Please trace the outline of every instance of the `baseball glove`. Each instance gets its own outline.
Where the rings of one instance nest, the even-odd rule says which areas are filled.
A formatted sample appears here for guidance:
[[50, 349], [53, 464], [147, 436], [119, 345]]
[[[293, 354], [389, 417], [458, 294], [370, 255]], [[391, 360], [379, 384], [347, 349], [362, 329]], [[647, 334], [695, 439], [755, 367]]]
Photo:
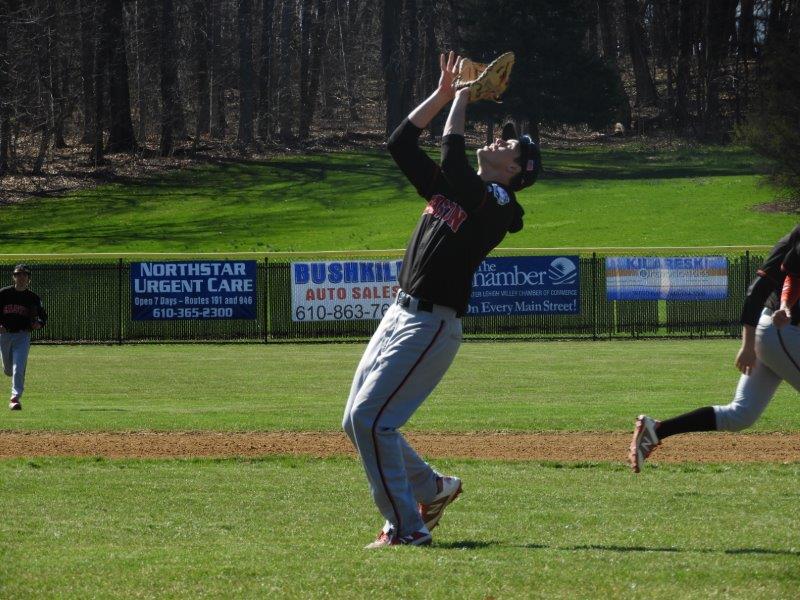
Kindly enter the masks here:
[[504, 93], [508, 86], [510, 73], [515, 60], [514, 52], [507, 52], [502, 55], [487, 65], [475, 62], [469, 59], [463, 59], [459, 67], [459, 72], [455, 81], [456, 90], [468, 87], [470, 90], [470, 102], [486, 99], [500, 102], [499, 98]]

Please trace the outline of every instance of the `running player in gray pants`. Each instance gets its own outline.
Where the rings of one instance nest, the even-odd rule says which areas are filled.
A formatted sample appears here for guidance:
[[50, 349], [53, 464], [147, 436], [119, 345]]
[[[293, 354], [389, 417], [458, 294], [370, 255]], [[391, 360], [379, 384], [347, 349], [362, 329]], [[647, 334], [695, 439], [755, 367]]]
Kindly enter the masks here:
[[[455, 477], [444, 477], [432, 469], [410, 446], [399, 431], [443, 377], [454, 358], [462, 338], [461, 319], [470, 298], [473, 273], [487, 255], [508, 233], [521, 230], [523, 212], [513, 193], [534, 183], [540, 167], [538, 148], [527, 135], [518, 138], [506, 128], [504, 137], [478, 151], [478, 173], [467, 162], [463, 127], [470, 90], [455, 92], [454, 83], [460, 59], [452, 54], [440, 57], [441, 75], [438, 88], [403, 121], [389, 138], [388, 149], [400, 168], [426, 203], [407, 249], [399, 278], [401, 290], [376, 330], [356, 370], [342, 423], [363, 464], [374, 500], [386, 523], [369, 549], [397, 545], [427, 545], [445, 507], [461, 492], [461, 481]], [[452, 100], [452, 104], [443, 135], [441, 164], [436, 165], [417, 144], [423, 128]]]
[[12, 410], [22, 410], [21, 399], [24, 388], [27, 361], [30, 347], [30, 330], [43, 327], [48, 317], [42, 306], [39, 296], [28, 289], [31, 271], [25, 264], [15, 266], [13, 273], [14, 285], [0, 289], [0, 354], [5, 375], [12, 378], [11, 396], [8, 407]]
[[779, 384], [784, 380], [800, 391], [800, 308], [797, 303], [800, 289], [800, 225], [777, 242], [749, 288], [742, 312], [742, 345], [735, 359], [735, 366], [742, 373], [732, 402], [728, 405], [703, 407], [662, 422], [646, 415], [640, 415], [637, 419], [630, 448], [629, 459], [632, 469], [638, 473], [646, 459], [664, 438], [681, 433], [697, 431], [740, 431], [755, 423], [773, 397]]

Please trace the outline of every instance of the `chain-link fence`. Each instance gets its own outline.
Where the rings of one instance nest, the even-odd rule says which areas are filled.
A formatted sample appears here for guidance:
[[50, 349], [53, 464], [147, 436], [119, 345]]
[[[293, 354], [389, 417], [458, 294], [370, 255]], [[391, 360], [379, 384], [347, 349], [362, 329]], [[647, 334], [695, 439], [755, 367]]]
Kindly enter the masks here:
[[[41, 296], [50, 318], [47, 327], [33, 334], [38, 342], [106, 343], [211, 341], [230, 342], [282, 342], [362, 340], [370, 336], [392, 299], [397, 285], [396, 280], [379, 279], [370, 287], [377, 294], [372, 314], [355, 314], [349, 305], [339, 306], [324, 318], [300, 318], [297, 287], [292, 276], [295, 259], [260, 258], [255, 265], [251, 294], [255, 305], [250, 318], [169, 318], [141, 320], [137, 317], [131, 275], [132, 261], [97, 262], [27, 261], [33, 268], [32, 290]], [[722, 298], [710, 300], [612, 300], [607, 293], [606, 257], [619, 255], [652, 256], [647, 250], [584, 254], [578, 258], [577, 294], [580, 308], [576, 314], [517, 314], [462, 317], [466, 339], [521, 339], [566, 338], [601, 339], [627, 337], [734, 337], [740, 334], [739, 316], [746, 289], [765, 257], [765, 251], [718, 252], [713, 249], [696, 249], [691, 255], [723, 257], [726, 261], [727, 294]], [[343, 261], [369, 260], [380, 266], [384, 260], [399, 265], [399, 257], [387, 255], [359, 259], [348, 255]], [[537, 252], [508, 251], [497, 253], [518, 256], [535, 254], [556, 256], [570, 253], [552, 250]], [[11, 283], [12, 261], [0, 265], [0, 282]], [[337, 257], [318, 258], [314, 261], [336, 261]], [[672, 256], [688, 256], [684, 250]], [[203, 261], [199, 258], [181, 262]]]

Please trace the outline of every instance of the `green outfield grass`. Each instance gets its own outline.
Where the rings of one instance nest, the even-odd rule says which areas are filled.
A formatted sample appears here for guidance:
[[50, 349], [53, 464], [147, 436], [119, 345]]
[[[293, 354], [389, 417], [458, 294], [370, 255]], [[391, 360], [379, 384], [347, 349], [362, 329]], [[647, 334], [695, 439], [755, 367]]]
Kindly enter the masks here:
[[[0, 429], [102, 430], [338, 430], [351, 379], [365, 344], [333, 345], [155, 345], [133, 346], [33, 346], [22, 412], [0, 411]], [[640, 411], [664, 418], [698, 406], [730, 402], [739, 376], [731, 364], [739, 344], [734, 340], [651, 340], [647, 341], [465, 343], [444, 379], [406, 427], [419, 431], [536, 430], [627, 431]], [[785, 383], [753, 431], [800, 430], [797, 393]]]
[[651, 468], [638, 477], [618, 465], [448, 461], [438, 466], [465, 479], [465, 494], [446, 512], [431, 547], [364, 551], [382, 524], [371, 503], [360, 465], [353, 459], [272, 458], [263, 460], [117, 461], [62, 459], [0, 461], [0, 478], [5, 498], [0, 526], [0, 596], [6, 598], [85, 597], [282, 598], [555, 598], [664, 597], [795, 598], [800, 584], [800, 523], [792, 516], [800, 498], [797, 488], [800, 465], [678, 466]]
[[[330, 250], [396, 249], [404, 247], [421, 210], [420, 201], [386, 152], [376, 151], [276, 158], [267, 162], [232, 162], [181, 171], [156, 179], [127, 184], [107, 185], [58, 198], [34, 199], [0, 209], [0, 244], [4, 253], [155, 252], [313, 251]], [[796, 223], [796, 214], [758, 212], [752, 207], [773, 200], [777, 191], [761, 184], [758, 164], [749, 151], [734, 147], [697, 147], [670, 151], [631, 145], [544, 151], [545, 174], [537, 185], [519, 195], [527, 213], [525, 230], [507, 237], [501, 247], [567, 247], [741, 245], [770, 245]]]

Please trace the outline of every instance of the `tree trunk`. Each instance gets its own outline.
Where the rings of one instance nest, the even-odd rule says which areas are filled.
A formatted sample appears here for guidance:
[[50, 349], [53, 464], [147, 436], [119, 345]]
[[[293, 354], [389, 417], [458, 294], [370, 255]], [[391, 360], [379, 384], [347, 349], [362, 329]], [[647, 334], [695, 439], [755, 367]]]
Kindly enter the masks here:
[[[321, 65], [327, 18], [327, 0], [316, 0], [316, 13], [313, 38], [311, 45], [311, 60], [309, 76], [308, 103], [304, 104], [304, 110], [300, 113], [306, 117], [300, 123], [301, 139], [307, 138], [315, 115], [319, 86]], [[302, 130], [305, 121], [305, 131]]]
[[384, 96], [386, 104], [386, 135], [389, 136], [399, 124], [403, 118], [402, 108], [402, 77], [399, 39], [401, 8], [400, 0], [383, 0], [381, 59], [384, 77]]
[[742, 0], [741, 5], [739, 21], [738, 34], [739, 51], [742, 59], [746, 61], [754, 57], [754, 38], [755, 34], [754, 19], [754, 0]]
[[107, 4], [102, 34], [106, 40], [105, 46], [108, 53], [109, 97], [109, 136], [107, 152], [129, 152], [136, 149], [136, 142], [131, 118], [128, 70], [123, 23], [123, 11], [122, 0], [107, 0]]
[[96, 0], [80, 0], [81, 62], [82, 97], [83, 129], [81, 143], [90, 144], [94, 141], [95, 131], [94, 117], [95, 112], [94, 89], [93, 85], [94, 75], [94, 45], [93, 34], [95, 27]]
[[414, 99], [414, 84], [416, 80], [418, 69], [419, 41], [419, 28], [417, 12], [417, 4], [416, 0], [405, 0], [405, 25], [403, 29], [405, 42], [405, 72], [402, 89], [401, 104], [401, 113], [404, 115], [409, 114], [415, 104]]
[[721, 71], [723, 58], [727, 49], [728, 40], [732, 32], [738, 0], [705, 0], [705, 16], [704, 51], [703, 58], [705, 65], [705, 108], [703, 117], [704, 131], [706, 135], [714, 138], [718, 136], [721, 123], [720, 104], [721, 79], [723, 75]]
[[225, 100], [225, 80], [223, 60], [222, 17], [221, 0], [212, 0], [212, 50], [211, 105], [211, 136], [218, 139], [225, 137], [226, 127]]
[[93, 74], [94, 103], [94, 124], [93, 147], [91, 151], [91, 159], [94, 165], [98, 166], [103, 162], [104, 140], [104, 124], [106, 70], [108, 54], [106, 44], [106, 37], [102, 32], [102, 24], [106, 22], [109, 7], [107, 3], [98, 1], [96, 7], [95, 22]]
[[160, 152], [161, 156], [169, 156], [173, 153], [175, 135], [178, 129], [178, 121], [176, 112], [177, 96], [177, 70], [175, 41], [176, 29], [173, 0], [161, 0], [162, 7], [160, 37], [160, 92], [162, 104]]
[[309, 75], [311, 58], [310, 57], [310, 50], [313, 34], [313, 30], [311, 10], [311, 0], [299, 0], [300, 8], [299, 14], [300, 18], [299, 26], [300, 44], [299, 98], [301, 110], [299, 111], [298, 130], [298, 138], [302, 140], [308, 139], [309, 127], [308, 115], [306, 111], [309, 104]]
[[616, 121], [622, 123], [626, 129], [630, 128], [631, 118], [630, 98], [625, 90], [617, 58], [617, 48], [618, 42], [617, 31], [611, 11], [611, 0], [597, 0], [599, 35], [604, 59], [613, 71], [617, 80], [617, 85], [622, 94], [621, 104], [615, 117]]
[[679, 10], [678, 37], [678, 57], [676, 79], [676, 98], [674, 112], [676, 120], [679, 126], [684, 126], [688, 123], [689, 117], [688, 101], [691, 82], [691, 60], [693, 40], [693, 17], [696, 12], [696, 0], [680, 0]]
[[677, 43], [673, 15], [677, 15], [679, 11], [675, 5], [676, 0], [661, 0], [653, 5], [654, 15], [652, 27], [654, 34], [657, 65], [665, 70], [666, 78], [666, 98], [669, 106], [674, 102], [674, 76], [673, 61], [674, 53]]
[[600, 31], [600, 38], [603, 57], [612, 64], [617, 65], [617, 35], [610, 5], [612, 0], [597, 0], [598, 16], [598, 20]]
[[66, 118], [66, 91], [67, 83], [66, 54], [61, 42], [60, 30], [63, 26], [59, 13], [56, 0], [48, 0], [47, 7], [50, 34], [48, 47], [49, 67], [51, 86], [53, 141], [54, 148], [63, 148], [67, 146], [64, 136], [64, 122]]
[[[436, 36], [437, 22], [436, 14], [433, 3], [426, 0], [421, 3], [421, 20], [425, 24], [422, 85], [423, 89], [421, 95], [426, 95], [432, 92], [438, 84], [440, 72], [439, 58], [440, 50]], [[440, 112], [432, 121], [428, 128], [428, 134], [431, 138], [435, 138], [435, 131], [440, 130], [441, 125], [440, 121], [445, 116]]]
[[0, 0], [0, 179], [10, 171], [9, 157], [10, 135], [10, 107], [9, 92], [10, 78], [8, 70], [9, 63], [8, 40], [8, 25], [12, 11], [12, 0]]
[[294, 110], [292, 104], [291, 75], [292, 54], [291, 49], [291, 39], [293, 8], [293, 0], [283, 0], [280, 29], [279, 46], [278, 94], [279, 112], [279, 135], [282, 142], [290, 142], [293, 136], [292, 130]]
[[355, 24], [355, 16], [358, 11], [353, 9], [350, 5], [350, 1], [347, 0], [345, 5], [346, 13], [345, 17], [342, 17], [340, 7], [340, 0], [334, 0], [336, 3], [338, 32], [341, 62], [349, 117], [346, 128], [349, 132], [350, 123], [359, 120], [359, 115], [356, 108], [355, 91], [350, 59], [352, 55], [346, 42], [356, 37]]
[[252, 146], [254, 139], [253, 130], [254, 108], [252, 33], [252, 0], [239, 0], [238, 15], [239, 63], [239, 123], [237, 140], [241, 149]]
[[192, 7], [193, 26], [194, 30], [193, 48], [195, 63], [195, 91], [197, 108], [196, 137], [210, 133], [210, 101], [209, 78], [209, 67], [210, 37], [208, 33], [209, 12], [208, 8], [211, 0], [194, 0]]
[[640, 6], [638, 0], [624, 0], [626, 33], [628, 40], [628, 46], [635, 77], [637, 98], [635, 104], [642, 106], [655, 105], [658, 99], [657, 92], [650, 73], [644, 49], [643, 35], [640, 14]]
[[270, 116], [272, 89], [271, 91], [272, 56], [273, 46], [272, 42], [273, 34], [273, 26], [274, 0], [262, 0], [262, 21], [261, 46], [259, 64], [259, 93], [258, 116], [258, 126], [259, 138], [264, 141], [268, 140], [271, 136], [271, 127]]
[[135, 39], [136, 56], [135, 60], [136, 94], [136, 103], [138, 120], [137, 136], [140, 144], [146, 145], [147, 137], [147, 127], [152, 111], [148, 102], [148, 96], [146, 92], [148, 78], [148, 68], [160, 54], [160, 47], [155, 41], [159, 34], [161, 9], [159, 4], [144, 0], [134, 0], [134, 19], [136, 24]]

